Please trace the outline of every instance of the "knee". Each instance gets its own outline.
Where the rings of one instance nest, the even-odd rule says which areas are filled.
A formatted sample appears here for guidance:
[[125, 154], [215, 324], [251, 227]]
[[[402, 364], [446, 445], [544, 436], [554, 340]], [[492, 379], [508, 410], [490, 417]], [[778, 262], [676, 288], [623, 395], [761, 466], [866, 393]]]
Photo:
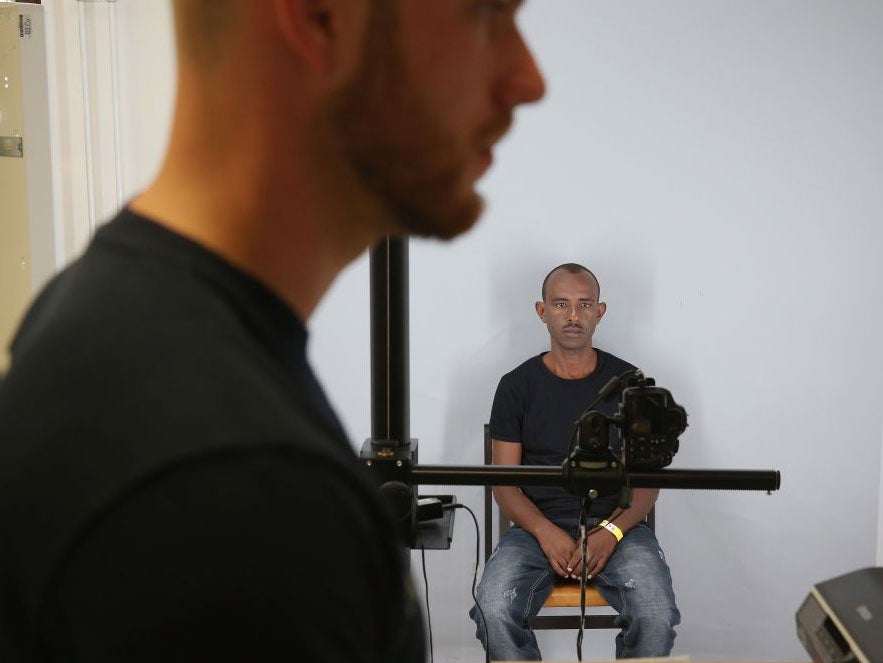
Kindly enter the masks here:
[[[477, 605], [471, 613], [478, 613], [478, 606], [486, 619], [490, 622], [506, 621], [512, 618], [518, 612], [519, 598], [519, 589], [513, 586], [509, 587], [490, 583], [480, 585], [476, 593], [477, 599]], [[473, 619], [477, 619], [479, 615], [473, 614]]]
[[675, 603], [662, 599], [656, 602], [645, 603], [633, 609], [628, 617], [643, 632], [661, 634], [674, 634], [674, 627], [681, 623], [680, 613]]
[[648, 657], [665, 657], [670, 655], [676, 636], [675, 626], [679, 621], [679, 615], [675, 609], [645, 611], [634, 615], [623, 623], [623, 632], [617, 639], [617, 658]]
[[647, 625], [651, 628], [672, 628], [680, 623], [680, 612], [675, 602], [675, 598], [669, 584], [660, 584], [646, 581], [638, 583], [632, 580], [624, 586], [624, 615], [634, 621]]
[[673, 630], [680, 622], [680, 614], [676, 607], [672, 607], [646, 611], [635, 616], [636, 620], [640, 621], [642, 629], [663, 632]]

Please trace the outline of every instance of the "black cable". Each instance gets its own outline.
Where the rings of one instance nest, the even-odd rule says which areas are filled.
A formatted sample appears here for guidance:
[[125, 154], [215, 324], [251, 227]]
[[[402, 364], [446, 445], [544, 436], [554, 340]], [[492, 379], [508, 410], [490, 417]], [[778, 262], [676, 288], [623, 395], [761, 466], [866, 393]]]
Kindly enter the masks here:
[[582, 560], [582, 570], [580, 578], [580, 624], [577, 636], [576, 649], [577, 647], [577, 660], [582, 662], [582, 647], [586, 614], [585, 596], [588, 570], [587, 561], [587, 543], [589, 531], [587, 531], [588, 513], [588, 507], [589, 499], [585, 496], [581, 501], [580, 524], [580, 528], [582, 536], [581, 546]]
[[429, 641], [430, 663], [434, 663], [433, 640], [433, 633], [431, 621], [431, 615], [429, 603], [429, 592], [427, 572], [426, 567], [425, 548], [421, 540], [421, 553], [422, 567], [425, 590], [425, 599], [429, 636]]
[[459, 503], [455, 503], [450, 505], [445, 505], [444, 509], [460, 508], [465, 509], [471, 516], [475, 525], [476, 535], [476, 545], [475, 566], [471, 591], [473, 599], [480, 615], [485, 633], [485, 637], [486, 663], [490, 663], [490, 654], [489, 656], [490, 644], [489, 632], [486, 619], [476, 594], [477, 576], [480, 557], [480, 531], [476, 516], [472, 510], [464, 504]]
[[[588, 580], [588, 574], [587, 557], [588, 551], [587, 544], [588, 536], [602, 529], [600, 526], [596, 525], [589, 530], [587, 527], [588, 515], [588, 510], [590, 502], [589, 498], [583, 498], [580, 519], [580, 526], [583, 533], [582, 538], [581, 550], [583, 561], [583, 567], [580, 579], [580, 625], [577, 637], [577, 651], [578, 661], [582, 661], [582, 644], [584, 633], [584, 628], [586, 617], [586, 588]], [[614, 516], [611, 514], [606, 520], [612, 522]]]

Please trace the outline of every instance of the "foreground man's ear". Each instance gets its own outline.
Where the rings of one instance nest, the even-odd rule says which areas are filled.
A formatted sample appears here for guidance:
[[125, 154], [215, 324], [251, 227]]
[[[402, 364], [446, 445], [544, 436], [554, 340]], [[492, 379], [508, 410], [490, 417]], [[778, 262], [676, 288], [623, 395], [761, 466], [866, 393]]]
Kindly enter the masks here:
[[275, 22], [283, 39], [311, 69], [317, 72], [327, 74], [332, 72], [348, 55], [360, 52], [360, 47], [372, 0], [272, 0]]
[[353, 2], [342, 3], [338, 0], [273, 0], [272, 5], [276, 25], [285, 42], [291, 47], [310, 68], [322, 73], [329, 73], [335, 65], [337, 42], [340, 35], [340, 14], [344, 6]]

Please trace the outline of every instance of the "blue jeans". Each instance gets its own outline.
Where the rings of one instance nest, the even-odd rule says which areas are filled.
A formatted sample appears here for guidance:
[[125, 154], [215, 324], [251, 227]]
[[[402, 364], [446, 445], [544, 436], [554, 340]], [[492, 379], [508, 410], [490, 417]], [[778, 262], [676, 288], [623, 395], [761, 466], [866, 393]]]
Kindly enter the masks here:
[[[487, 563], [477, 591], [478, 602], [487, 622], [486, 629], [477, 607], [473, 606], [469, 614], [477, 626], [476, 635], [490, 654], [491, 660], [541, 660], [541, 654], [530, 623], [548, 597], [557, 577], [537, 541], [530, 533], [514, 524], [504, 535]], [[654, 533], [644, 525], [638, 525], [627, 532], [602, 571], [592, 580], [609, 604], [619, 613], [615, 623], [621, 630], [616, 639], [616, 658], [661, 657], [669, 656], [675, 637], [674, 626], [680, 623], [680, 614], [675, 602], [670, 572]], [[554, 523], [576, 538], [578, 523], [575, 519]], [[589, 525], [597, 524], [597, 519], [589, 519]]]

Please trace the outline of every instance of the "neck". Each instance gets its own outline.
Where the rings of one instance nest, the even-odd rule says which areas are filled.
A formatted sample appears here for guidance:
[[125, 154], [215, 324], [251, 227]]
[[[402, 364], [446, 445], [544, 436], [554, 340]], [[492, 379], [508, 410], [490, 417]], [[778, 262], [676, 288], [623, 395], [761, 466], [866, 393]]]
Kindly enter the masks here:
[[597, 352], [591, 346], [575, 351], [568, 350], [553, 346], [550, 351], [543, 356], [543, 361], [547, 368], [557, 376], [566, 379], [581, 379], [591, 374], [597, 368], [598, 360]]
[[305, 322], [339, 271], [368, 247], [390, 231], [380, 204], [363, 192], [334, 147], [325, 138], [329, 133], [314, 125], [298, 132], [291, 126], [270, 125], [268, 119], [280, 115], [278, 107], [274, 112], [254, 106], [263, 95], [236, 94], [237, 103], [249, 105], [238, 110], [235, 130], [224, 119], [226, 109], [209, 109], [194, 95], [183, 94], [176, 109], [175, 128], [165, 161], [154, 183], [131, 203], [131, 209], [206, 247], [261, 282], [286, 302]]

